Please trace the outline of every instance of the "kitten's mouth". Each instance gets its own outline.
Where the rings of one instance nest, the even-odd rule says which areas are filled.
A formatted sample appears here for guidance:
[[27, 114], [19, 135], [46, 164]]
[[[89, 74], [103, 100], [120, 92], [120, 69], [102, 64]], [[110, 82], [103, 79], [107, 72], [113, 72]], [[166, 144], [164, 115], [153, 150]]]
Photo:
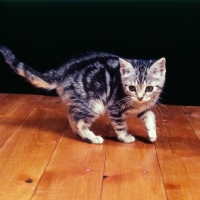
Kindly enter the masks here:
[[138, 100], [137, 103], [142, 104], [146, 102]]
[[141, 101], [139, 100], [135, 102], [138, 104], [144, 104], [148, 102], [143, 100]]
[[138, 104], [143, 104], [147, 102], [149, 102], [144, 100], [145, 99], [140, 99], [136, 98], [138, 99], [132, 98], [133, 101]]
[[134, 104], [138, 106], [140, 105], [141, 107], [142, 104], [146, 104], [148, 102], [146, 101], [133, 100], [133, 104]]
[[141, 100], [134, 100], [134, 103], [141, 106], [142, 105], [150, 103], [149, 102], [149, 100], [143, 100], [145, 99]]

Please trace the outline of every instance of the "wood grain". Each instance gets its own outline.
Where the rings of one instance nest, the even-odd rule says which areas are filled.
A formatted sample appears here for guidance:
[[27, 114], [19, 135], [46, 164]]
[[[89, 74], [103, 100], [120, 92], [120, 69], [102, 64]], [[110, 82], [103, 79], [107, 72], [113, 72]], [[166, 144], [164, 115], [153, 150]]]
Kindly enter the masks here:
[[[155, 200], [166, 199], [165, 191], [160, 170], [155, 148], [155, 145], [148, 142], [146, 138], [146, 133], [142, 124], [139, 120], [134, 117], [128, 117], [127, 123], [129, 128], [129, 132], [136, 136], [137, 141], [131, 144], [127, 144], [121, 143], [116, 140], [108, 140], [104, 176], [102, 194], [102, 199], [114, 199], [153, 199]], [[109, 134], [115, 135], [112, 130]]]
[[96, 134], [104, 137], [105, 141], [103, 145], [99, 145], [89, 144], [85, 142], [72, 132], [67, 119], [67, 109], [63, 103], [56, 97], [52, 97], [36, 95], [0, 94], [0, 200], [36, 200], [43, 199], [47, 200], [80, 199], [98, 200], [103, 199], [112, 199], [119, 200], [123, 199], [184, 200], [188, 200], [199, 199], [200, 193], [200, 107], [167, 105], [158, 105], [153, 109], [156, 115], [157, 121], [157, 130], [158, 140], [154, 143], [149, 143], [146, 131], [142, 122], [135, 117], [128, 117], [127, 121], [129, 129], [129, 133], [134, 135], [136, 139], [135, 143], [129, 144], [125, 144], [118, 141], [112, 127], [106, 114], [98, 119], [91, 128]]
[[33, 199], [43, 199], [47, 200], [60, 199], [86, 199], [91, 200], [100, 199], [104, 166], [105, 160], [106, 143], [103, 145], [97, 145], [89, 144], [84, 142], [77, 136], [72, 133], [70, 129], [66, 129], [62, 137], [42, 178], [38, 185], [37, 189], [34, 195], [33, 194]]
[[21, 126], [17, 130], [13, 135], [11, 139], [7, 141], [5, 145], [0, 149], [0, 191], [0, 195], [1, 199], [30, 199], [45, 168], [48, 163], [51, 156], [57, 145], [59, 139], [66, 124], [66, 120], [57, 120], [63, 117], [60, 113], [53, 112], [51, 111], [49, 112], [42, 109], [35, 109], [27, 118]]
[[6, 97], [7, 96], [9, 95], [5, 93], [0, 93], [0, 101]]
[[198, 175], [200, 172], [200, 143], [196, 136], [187, 119], [183, 114], [177, 114], [182, 112], [180, 107], [176, 107], [181, 110], [177, 113], [175, 112], [172, 107], [167, 107], [171, 112], [176, 114], [170, 118], [165, 120], [165, 124], [158, 120], [158, 140], [156, 143], [156, 147], [159, 161], [167, 195], [168, 199], [192, 200], [197, 198], [200, 194], [200, 178]]
[[194, 131], [199, 139], [200, 141], [200, 107], [196, 106], [182, 106], [182, 109], [187, 117], [187, 118], [191, 125]]
[[31, 112], [43, 97], [44, 96], [34, 95], [10, 95], [2, 94], [4, 95], [0, 95], [0, 144], [0, 149], [5, 143], [17, 129]]
[[[36, 95], [27, 95], [13, 94], [9, 94], [11, 95], [7, 95], [5, 98], [1, 99], [0, 110], [0, 117], [12, 116], [19, 117], [25, 112], [24, 114], [27, 116], [36, 105], [42, 98], [42, 96]], [[32, 107], [31, 105], [32, 103]], [[25, 105], [25, 109], [24, 107]]]

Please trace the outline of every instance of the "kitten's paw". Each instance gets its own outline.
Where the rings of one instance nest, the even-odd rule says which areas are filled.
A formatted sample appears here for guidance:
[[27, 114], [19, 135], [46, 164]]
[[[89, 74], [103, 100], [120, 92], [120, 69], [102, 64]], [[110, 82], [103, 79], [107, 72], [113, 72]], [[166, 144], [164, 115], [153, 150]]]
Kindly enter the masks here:
[[154, 130], [152, 130], [148, 132], [148, 135], [149, 139], [151, 142], [155, 142], [157, 138], [156, 131]]
[[101, 136], [96, 136], [92, 138], [85, 138], [85, 139], [88, 143], [97, 144], [102, 144], [104, 140]]
[[118, 140], [125, 143], [131, 143], [135, 141], [135, 137], [129, 134], [125, 134], [127, 135], [119, 136], [118, 135]]
[[155, 142], [157, 138], [156, 136], [154, 137], [149, 137], [149, 139], [151, 142]]

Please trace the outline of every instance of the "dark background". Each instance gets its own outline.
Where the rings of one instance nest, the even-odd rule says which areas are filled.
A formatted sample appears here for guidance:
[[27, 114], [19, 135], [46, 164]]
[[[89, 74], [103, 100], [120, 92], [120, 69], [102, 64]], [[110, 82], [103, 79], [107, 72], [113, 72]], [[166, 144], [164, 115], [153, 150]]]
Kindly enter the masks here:
[[[0, 1], [0, 43], [9, 47], [20, 60], [31, 66], [39, 71], [43, 72], [52, 68], [57, 68], [70, 58], [75, 55], [89, 51], [100, 51], [113, 53], [123, 57], [130, 58], [157, 59], [165, 56], [167, 63], [167, 71], [166, 84], [161, 99], [162, 103], [181, 105], [200, 105], [200, 1], [109, 1], [77, 1], [72, 1]], [[13, 93], [26, 93], [50, 95], [55, 95], [55, 91], [51, 92], [36, 88], [32, 86], [17, 75], [12, 72], [4, 62], [2, 56], [0, 56], [0, 92]]]

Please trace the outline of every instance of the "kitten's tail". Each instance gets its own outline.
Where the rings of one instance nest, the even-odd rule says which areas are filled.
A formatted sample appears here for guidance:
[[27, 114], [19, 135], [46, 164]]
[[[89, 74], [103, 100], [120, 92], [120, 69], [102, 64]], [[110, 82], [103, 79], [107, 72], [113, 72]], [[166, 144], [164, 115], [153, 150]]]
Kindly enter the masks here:
[[12, 68], [14, 72], [21, 76], [25, 78], [32, 84], [37, 87], [52, 90], [50, 89], [54, 89], [57, 87], [57, 83], [56, 79], [52, 76], [50, 76], [50, 74], [53, 75], [52, 73], [48, 73], [48, 72], [44, 74], [41, 73], [36, 71], [22, 62], [19, 61], [11, 51], [11, 50], [6, 47], [2, 45], [0, 45], [0, 51], [3, 56], [4, 56], [6, 64], [7, 63]]

